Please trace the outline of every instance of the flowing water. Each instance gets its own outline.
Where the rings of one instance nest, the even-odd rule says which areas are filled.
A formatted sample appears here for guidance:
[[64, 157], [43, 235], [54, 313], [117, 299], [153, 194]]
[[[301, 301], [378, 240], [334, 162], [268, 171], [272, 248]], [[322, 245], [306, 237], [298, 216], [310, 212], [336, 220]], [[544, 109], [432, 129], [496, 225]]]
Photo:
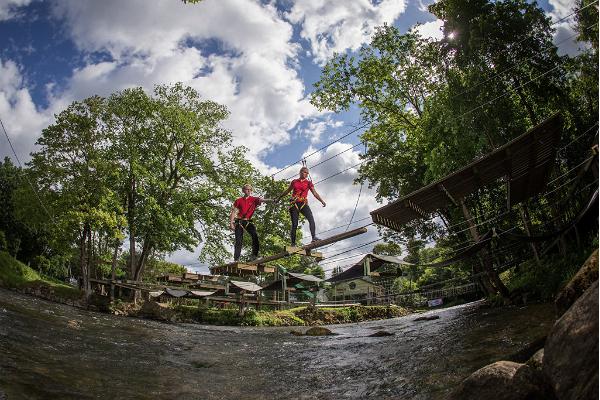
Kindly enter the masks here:
[[[328, 327], [337, 335], [324, 337], [293, 336], [289, 331], [307, 329], [302, 327], [285, 328], [218, 327], [189, 324], [170, 324], [85, 311], [0, 289], [0, 400], [29, 399], [385, 399], [441, 399], [464, 378], [484, 365], [505, 358], [548, 332], [554, 319], [552, 305], [534, 304], [523, 307], [484, 308], [480, 302], [426, 312], [425, 316], [440, 316], [435, 320], [415, 321], [416, 315], [357, 324], [336, 325]], [[394, 335], [379, 337], [368, 336], [378, 331], [385, 331]]]

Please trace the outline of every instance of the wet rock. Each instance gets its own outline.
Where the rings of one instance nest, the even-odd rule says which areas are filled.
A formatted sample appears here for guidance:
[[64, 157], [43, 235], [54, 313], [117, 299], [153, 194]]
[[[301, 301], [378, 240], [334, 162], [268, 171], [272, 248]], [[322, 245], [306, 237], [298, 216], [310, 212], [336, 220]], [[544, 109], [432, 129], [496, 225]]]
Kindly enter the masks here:
[[391, 333], [386, 331], [381, 330], [383, 331], [378, 331], [368, 336], [371, 337], [382, 337], [391, 336], [395, 335], [395, 333]]
[[438, 315], [433, 315], [431, 316], [425, 316], [416, 318], [412, 321], [426, 321], [438, 319], [441, 317]]
[[515, 353], [508, 357], [507, 360], [519, 363], [524, 363], [528, 360], [539, 350], [543, 348], [547, 337], [546, 336], [542, 336], [533, 341], [523, 348]]
[[559, 316], [561, 316], [585, 291], [594, 281], [598, 280], [599, 275], [598, 272], [598, 250], [595, 250], [590, 256], [574, 277], [571, 280], [561, 291], [557, 296], [555, 300], [555, 305]]
[[598, 331], [599, 327], [598, 320], [598, 282], [597, 279], [554, 325], [548, 337], [544, 351], [543, 366], [543, 372], [552, 384], [555, 392], [559, 400], [592, 399], [598, 399]]
[[533, 368], [537, 370], [542, 370], [543, 362], [544, 350], [543, 348], [539, 350], [527, 361], [527, 363], [526, 364]]
[[291, 332], [290, 330], [290, 334], [297, 336], [303, 336], [303, 333], [299, 331], [292, 330]]
[[555, 399], [549, 386], [545, 381], [542, 373], [525, 364], [516, 363], [509, 361], [499, 361], [490, 365], [484, 367], [475, 372], [461, 383], [458, 388], [454, 390], [448, 398], [448, 400], [478, 400], [483, 399], [506, 400], [546, 400]]
[[104, 296], [94, 293], [88, 298], [88, 308], [104, 312], [110, 312], [110, 300], [108, 296]]
[[137, 315], [141, 317], [153, 319], [163, 321], [171, 321], [175, 314], [174, 310], [170, 308], [167, 304], [160, 303], [152, 301], [145, 301], [137, 314]]
[[307, 336], [321, 336], [334, 335], [334, 333], [330, 330], [326, 328], [322, 327], [312, 327], [306, 331], [305, 334]]
[[81, 326], [79, 321], [73, 320], [69, 320], [67, 324], [67, 325], [69, 328], [78, 330], [81, 329]]

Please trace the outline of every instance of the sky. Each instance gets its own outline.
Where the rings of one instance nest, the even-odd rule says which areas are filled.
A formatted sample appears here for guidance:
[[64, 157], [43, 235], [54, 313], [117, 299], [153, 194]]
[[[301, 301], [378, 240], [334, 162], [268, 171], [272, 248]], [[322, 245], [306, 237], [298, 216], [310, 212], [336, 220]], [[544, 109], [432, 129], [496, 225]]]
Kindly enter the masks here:
[[[376, 27], [385, 23], [397, 26], [402, 33], [415, 28], [425, 36], [440, 39], [442, 23], [426, 10], [433, 0], [271, 0], [204, 0], [197, 4], [185, 4], [179, 0], [49, 0], [0, 0], [0, 118], [10, 140], [0, 131], [0, 155], [23, 165], [28, 161], [42, 130], [54, 122], [54, 116], [73, 102], [95, 95], [106, 96], [129, 87], [143, 87], [149, 94], [155, 85], [181, 82], [194, 88], [205, 98], [226, 105], [232, 115], [222, 125], [232, 132], [234, 144], [248, 147], [247, 157], [262, 173], [271, 175], [305, 157], [315, 182], [343, 171], [316, 186], [327, 205], [324, 209], [314, 198], [310, 202], [317, 224], [318, 235], [322, 238], [371, 223], [368, 213], [383, 205], [376, 202], [373, 189], [353, 184], [362, 147], [358, 136], [365, 129], [355, 108], [340, 114], [319, 111], [308, 102], [315, 82], [319, 79], [322, 66], [336, 53], [353, 53], [369, 41]], [[326, 271], [358, 261], [375, 243], [335, 256], [340, 253], [378, 239], [377, 229], [371, 225], [367, 233], [323, 249], [323, 255], [331, 257], [322, 264]], [[568, 20], [556, 24], [555, 42], [563, 53], [576, 53], [577, 45], [569, 38], [574, 34]], [[573, 2], [569, 0], [540, 1], [540, 5], [555, 22], [570, 14]], [[186, 265], [191, 270], [208, 273], [207, 266], [198, 262], [199, 247], [195, 252], [178, 251], [168, 256], [169, 260]], [[277, 179], [296, 177], [300, 163], [276, 174]], [[310, 238], [306, 222], [303, 227], [304, 238]]]

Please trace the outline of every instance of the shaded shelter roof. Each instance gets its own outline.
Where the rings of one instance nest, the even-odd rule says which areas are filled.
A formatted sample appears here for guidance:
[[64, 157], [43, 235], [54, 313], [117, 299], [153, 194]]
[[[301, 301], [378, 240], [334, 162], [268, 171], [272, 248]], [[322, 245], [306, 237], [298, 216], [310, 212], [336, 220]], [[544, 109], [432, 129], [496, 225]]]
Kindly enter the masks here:
[[[294, 287], [293, 286], [303, 282], [308, 282], [316, 284], [324, 280], [313, 275], [307, 274], [287, 272], [286, 286], [290, 287]], [[282, 290], [282, 279], [273, 282], [263, 288], [263, 290]]]
[[553, 166], [562, 128], [562, 119], [559, 114], [555, 114], [535, 127], [485, 156], [457, 171], [406, 196], [376, 210], [371, 212], [373, 222], [397, 231], [405, 224], [417, 218], [428, 218], [432, 212], [447, 207], [451, 204], [457, 205], [469, 194], [484, 186], [505, 178], [508, 185], [508, 208], [541, 192], [545, 187]]
[[259, 291], [263, 289], [262, 287], [254, 283], [250, 282], [238, 281], [233, 281], [233, 280], [229, 282], [231, 284], [229, 290], [231, 292], [236, 292], [244, 290], [244, 291], [255, 292]]
[[163, 290], [155, 291], [151, 291], [150, 294], [151, 297], [158, 297], [164, 295], [175, 298], [202, 298], [213, 295], [217, 291], [208, 291], [186, 290], [166, 288]]
[[404, 261], [397, 257], [380, 255], [369, 253], [359, 261], [349, 268], [325, 281], [333, 283], [356, 278], [364, 276], [364, 261], [368, 256], [370, 259], [370, 267], [371, 271], [375, 271], [385, 264], [412, 265], [412, 264]]

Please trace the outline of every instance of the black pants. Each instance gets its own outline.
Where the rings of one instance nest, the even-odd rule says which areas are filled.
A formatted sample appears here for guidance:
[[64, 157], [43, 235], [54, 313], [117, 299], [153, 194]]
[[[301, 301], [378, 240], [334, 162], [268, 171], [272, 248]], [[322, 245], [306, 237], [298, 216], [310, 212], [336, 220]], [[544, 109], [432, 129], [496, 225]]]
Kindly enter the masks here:
[[296, 231], [298, 226], [299, 214], [302, 213], [309, 223], [310, 232], [313, 239], [315, 238], [315, 223], [313, 215], [311, 210], [308, 205], [301, 202], [297, 202], [289, 208], [292, 223], [291, 232], [291, 243], [294, 247], [296, 244]]
[[252, 239], [252, 255], [257, 257], [259, 250], [259, 241], [255, 226], [251, 221], [243, 220], [236, 219], [235, 224], [235, 237], [234, 256], [234, 260], [238, 261], [240, 256], [242, 247], [244, 230], [248, 232]]

